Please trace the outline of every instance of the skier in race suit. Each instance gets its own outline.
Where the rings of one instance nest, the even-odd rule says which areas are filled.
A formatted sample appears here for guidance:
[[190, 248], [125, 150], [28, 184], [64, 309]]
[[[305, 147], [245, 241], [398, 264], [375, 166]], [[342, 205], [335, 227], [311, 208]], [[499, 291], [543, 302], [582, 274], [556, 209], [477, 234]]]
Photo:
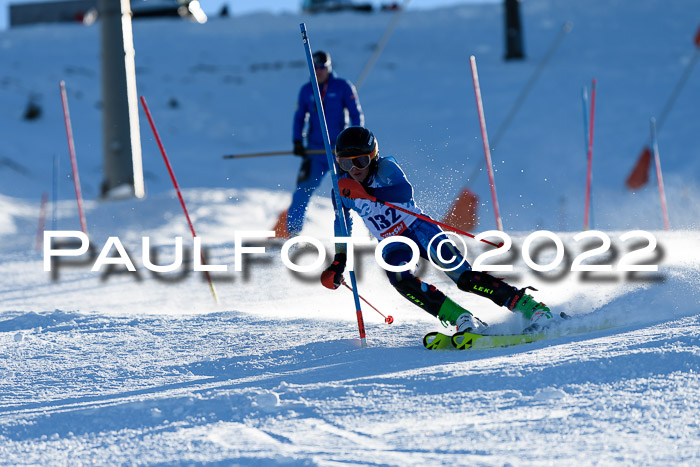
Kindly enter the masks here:
[[[457, 285], [459, 289], [482, 296], [515, 312], [521, 312], [529, 322], [526, 332], [533, 331], [546, 324], [552, 317], [550, 309], [526, 293], [527, 288], [518, 289], [484, 272], [475, 272], [451, 242], [445, 241], [447, 237], [439, 226], [375, 201], [385, 201], [415, 213], [422, 214], [413, 199], [413, 189], [397, 162], [392, 157], [379, 157], [377, 140], [369, 129], [354, 125], [341, 132], [336, 141], [336, 160], [341, 172], [338, 182], [342, 203], [343, 215], [349, 220], [349, 210], [356, 210], [372, 234], [379, 240], [396, 235], [410, 239], [418, 246], [421, 257], [447, 270], [455, 264], [461, 265], [445, 272]], [[423, 282], [410, 271], [387, 273], [389, 280], [395, 289], [403, 296], [444, 323], [455, 326], [458, 332], [476, 331], [485, 324], [434, 286]], [[321, 282], [326, 288], [335, 289], [342, 285], [347, 256], [347, 245], [338, 242], [333, 263], [322, 273]], [[392, 266], [400, 266], [409, 263], [413, 254], [409, 245], [394, 241], [383, 249], [382, 256], [385, 262]], [[335, 236], [341, 236], [340, 221], [336, 213], [335, 226]]]
[[[310, 154], [306, 151], [324, 149], [323, 135], [311, 83], [307, 82], [300, 89], [297, 106], [293, 120], [293, 153], [303, 159], [297, 178], [297, 183], [287, 215], [287, 235], [291, 237], [296, 236], [302, 229], [307, 207], [313, 193], [321, 183], [325, 174], [329, 170], [326, 154]], [[364, 125], [364, 118], [356, 89], [350, 81], [336, 77], [332, 70], [330, 54], [323, 51], [317, 51], [312, 55], [331, 145], [333, 146], [339, 133], [348, 125]], [[303, 143], [304, 129], [308, 121], [308, 128], [306, 132], [307, 148]]]

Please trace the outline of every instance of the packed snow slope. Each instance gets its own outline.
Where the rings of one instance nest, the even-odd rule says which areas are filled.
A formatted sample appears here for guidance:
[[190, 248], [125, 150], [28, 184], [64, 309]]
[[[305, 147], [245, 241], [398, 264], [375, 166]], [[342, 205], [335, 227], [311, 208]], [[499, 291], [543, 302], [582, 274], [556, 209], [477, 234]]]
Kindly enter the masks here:
[[[490, 134], [494, 135], [567, 21], [574, 27], [565, 35], [493, 152], [500, 206], [513, 249], [490, 264], [511, 263], [515, 270], [499, 274], [515, 286], [535, 285], [537, 298], [573, 317], [537, 343], [492, 350], [427, 352], [420, 343], [424, 334], [443, 327], [396, 293], [375, 261], [366, 229], [358, 227], [358, 290], [384, 314], [395, 317], [392, 325], [363, 303], [368, 346], [361, 348], [351, 292], [326, 290], [317, 282], [321, 268], [296, 274], [283, 265], [279, 242], [257, 241], [266, 250], [236, 259], [236, 234], [269, 229], [288, 203], [299, 160], [290, 156], [230, 161], [221, 155], [291, 148], [291, 118], [299, 86], [308, 78], [298, 23], [307, 22], [312, 48], [330, 50], [337, 74], [354, 80], [391, 19], [389, 13], [308, 16], [260, 14], [212, 20], [201, 26], [173, 20], [134, 21], [138, 89], [148, 101], [210, 263], [228, 269], [212, 273], [218, 305], [202, 273], [193, 271], [191, 234], [142, 113], [142, 137], [148, 196], [142, 200], [98, 200], [101, 171], [99, 28], [57, 24], [0, 32], [0, 124], [3, 140], [0, 155], [0, 465], [160, 464], [281, 465], [695, 465], [700, 463], [700, 234], [697, 230], [698, 208], [700, 70], [692, 70], [659, 135], [672, 231], [665, 232], [654, 183], [632, 194], [622, 184], [647, 140], [649, 118], [658, 115], [682, 74], [698, 57], [691, 40], [697, 31], [700, 5], [694, 1], [639, 0], [634, 2], [529, 0], [522, 3], [527, 61], [503, 63], [501, 8], [497, 5], [471, 5], [405, 13], [378, 63], [359, 92], [369, 126], [379, 138], [381, 154], [395, 156], [405, 169], [425, 212], [439, 219], [464, 185], [481, 196], [479, 232], [495, 228], [486, 174], [467, 180], [483, 159], [467, 57], [476, 55]], [[61, 78], [67, 83], [93, 255], [59, 259], [47, 273], [37, 234], [41, 193], [52, 193], [54, 156], [60, 156], [58, 202], [47, 206], [47, 230], [78, 230], [58, 89]], [[601, 244], [600, 239], [581, 239], [586, 164], [580, 91], [597, 79], [594, 161], [593, 226], [611, 239], [612, 247], [588, 261], [611, 265], [610, 272], [571, 272], [573, 259]], [[461, 290], [429, 264], [420, 275], [490, 324], [491, 332], [516, 332], [524, 326], [521, 318]], [[331, 255], [332, 213], [327, 180], [311, 205], [304, 233], [321, 240]], [[142, 237], [158, 250], [157, 264], [173, 262], [177, 236], [184, 237], [184, 265], [175, 272], [155, 274], [144, 266]], [[559, 267], [539, 273], [525, 263], [526, 253], [545, 265], [555, 258], [552, 240], [539, 240], [525, 249], [526, 239], [537, 229], [553, 230], [566, 252]], [[91, 270], [109, 237], [118, 237], [137, 271], [129, 273], [122, 263]], [[635, 264], [658, 265], [658, 272], [620, 271], [625, 257]], [[21, 119], [30, 97], [42, 107], [41, 117], [31, 121]], [[296, 248], [291, 256], [300, 264], [311, 264], [315, 250]], [[639, 233], [625, 241], [628, 231], [649, 230], [657, 245], [630, 258], [650, 241]], [[471, 239], [465, 244], [470, 262], [486, 249]]]

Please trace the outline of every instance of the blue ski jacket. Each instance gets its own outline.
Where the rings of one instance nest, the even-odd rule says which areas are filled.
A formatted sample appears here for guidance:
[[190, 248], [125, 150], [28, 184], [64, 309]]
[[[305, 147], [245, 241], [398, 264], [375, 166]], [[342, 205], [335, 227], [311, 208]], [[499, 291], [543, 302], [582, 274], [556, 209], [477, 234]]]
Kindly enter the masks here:
[[[355, 126], [364, 126], [364, 118], [356, 90], [353, 84], [347, 80], [338, 78], [332, 72], [327, 81], [319, 87], [324, 109], [331, 146], [334, 146], [338, 135], [348, 124]], [[311, 83], [310, 81], [301, 87], [298, 98], [297, 108], [294, 115], [293, 130], [293, 140], [303, 140], [304, 127], [308, 117], [307, 148], [318, 149], [325, 148]]]
[[[383, 201], [390, 202], [415, 213], [422, 214], [422, 210], [416, 206], [413, 197], [413, 188], [406, 178], [405, 174], [393, 157], [378, 157], [374, 170], [362, 184], [368, 193]], [[365, 199], [351, 199], [342, 197], [341, 200], [344, 216], [347, 220], [348, 236], [352, 231], [352, 221], [348, 211], [353, 210], [357, 212], [369, 230], [378, 240], [403, 233], [416, 220], [414, 216], [376, 202]], [[334, 225], [335, 236], [341, 236], [339, 213], [337, 209]], [[338, 179], [346, 177], [351, 178], [349, 174], [344, 173]], [[332, 198], [334, 209], [336, 206], [334, 194]]]

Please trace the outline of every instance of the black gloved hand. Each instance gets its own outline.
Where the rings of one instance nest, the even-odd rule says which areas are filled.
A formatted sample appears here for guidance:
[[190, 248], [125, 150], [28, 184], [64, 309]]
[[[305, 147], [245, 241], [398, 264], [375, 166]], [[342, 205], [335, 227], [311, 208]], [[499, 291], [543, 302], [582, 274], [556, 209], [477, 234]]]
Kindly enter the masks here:
[[323, 272], [321, 276], [321, 282], [326, 287], [333, 290], [338, 288], [343, 283], [343, 275], [346, 265], [346, 260], [347, 258], [345, 253], [337, 253], [335, 255], [333, 263], [327, 268]]
[[305, 157], [306, 155], [306, 150], [301, 140], [294, 140], [294, 145], [293, 154], [301, 157]]

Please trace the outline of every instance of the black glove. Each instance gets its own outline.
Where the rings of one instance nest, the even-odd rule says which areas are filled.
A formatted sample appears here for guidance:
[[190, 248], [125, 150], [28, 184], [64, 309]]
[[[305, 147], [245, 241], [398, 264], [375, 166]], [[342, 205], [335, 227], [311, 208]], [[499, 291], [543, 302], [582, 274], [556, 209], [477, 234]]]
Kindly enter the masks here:
[[301, 157], [305, 157], [306, 155], [306, 150], [301, 140], [294, 140], [294, 145], [293, 154]]
[[346, 265], [346, 260], [347, 258], [345, 253], [336, 253], [332, 264], [328, 268], [324, 270], [321, 276], [321, 282], [326, 287], [333, 290], [338, 288], [343, 283], [343, 275]]

